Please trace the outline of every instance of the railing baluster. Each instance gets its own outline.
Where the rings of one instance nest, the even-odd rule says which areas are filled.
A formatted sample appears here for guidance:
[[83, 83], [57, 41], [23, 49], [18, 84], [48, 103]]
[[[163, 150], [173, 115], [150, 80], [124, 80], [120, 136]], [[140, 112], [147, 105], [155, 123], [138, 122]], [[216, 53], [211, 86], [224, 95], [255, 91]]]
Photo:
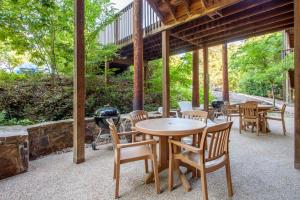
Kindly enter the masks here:
[[[119, 15], [114, 22], [113, 22], [105, 28], [104, 29], [99, 35], [99, 42], [105, 45], [111, 43], [116, 44], [120, 44], [130, 42], [132, 38], [133, 34], [133, 3], [131, 3], [122, 10], [120, 11]], [[146, 0], [143, 0], [143, 29], [144, 36], [151, 34], [162, 26], [162, 24], [160, 20], [154, 11]]]

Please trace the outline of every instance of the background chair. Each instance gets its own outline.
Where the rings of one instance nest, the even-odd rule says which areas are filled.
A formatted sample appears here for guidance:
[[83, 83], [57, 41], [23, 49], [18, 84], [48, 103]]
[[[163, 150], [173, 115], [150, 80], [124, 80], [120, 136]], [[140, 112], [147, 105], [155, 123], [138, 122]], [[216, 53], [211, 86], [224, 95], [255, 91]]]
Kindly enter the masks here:
[[[200, 171], [201, 182], [203, 199], [206, 200], [208, 199], [207, 183], [206, 176], [207, 173], [213, 172], [225, 166], [226, 172], [228, 194], [230, 197], [233, 196], [232, 182], [231, 177], [230, 165], [229, 152], [229, 139], [232, 122], [228, 122], [209, 127], [205, 129], [201, 138], [201, 142], [199, 148], [182, 143], [178, 141], [173, 140], [169, 140], [169, 152], [170, 150], [169, 159], [169, 175], [168, 179], [169, 187], [170, 192], [173, 188], [173, 170], [177, 171], [177, 174], [180, 174], [178, 164], [180, 162], [190, 166]], [[184, 149], [184, 151], [180, 151], [180, 149]]]
[[[207, 124], [208, 116], [208, 112], [203, 111], [199, 110], [195, 110], [191, 111], [183, 111], [182, 114], [182, 118], [188, 119], [192, 119], [201, 121]], [[190, 140], [190, 137], [183, 138], [183, 141], [188, 144], [195, 146], [198, 144], [199, 145], [200, 138], [202, 133], [197, 134], [199, 135], [193, 135], [192, 142], [187, 141]]]
[[249, 124], [250, 125], [252, 126], [252, 132], [254, 128], [255, 125], [256, 129], [256, 134], [259, 135], [260, 127], [260, 114], [258, 111], [258, 106], [257, 102], [246, 102], [248, 103], [240, 104], [239, 108], [240, 116], [240, 133], [241, 133], [243, 128], [245, 131]]
[[280, 117], [276, 117], [268, 116], [268, 115], [266, 116], [266, 120], [272, 120], [281, 121], [282, 123], [283, 131], [284, 135], [286, 135], [286, 131], [285, 120], [284, 118], [286, 107], [288, 105], [284, 104], [283, 104], [282, 108], [278, 110], [272, 110], [267, 112], [267, 114], [272, 114], [270, 113], [275, 114], [280, 114]]
[[154, 139], [139, 142], [135, 142], [124, 144], [120, 144], [119, 137], [125, 135], [131, 135], [137, 132], [129, 132], [117, 133], [117, 129], [112, 119], [107, 119], [115, 147], [114, 152], [115, 156], [114, 161], [114, 173], [113, 177], [115, 180], [115, 198], [119, 197], [120, 170], [120, 165], [123, 164], [140, 160], [145, 160], [150, 159], [152, 162], [154, 174], [155, 184], [156, 193], [160, 193], [160, 183], [158, 175], [157, 157], [156, 152], [156, 147], [157, 141], [153, 140]]
[[232, 121], [232, 117], [238, 117], [240, 116], [239, 109], [239, 105], [230, 105], [230, 103], [229, 102], [225, 102], [224, 107], [224, 113], [226, 117], [226, 121], [229, 122], [227, 121]]

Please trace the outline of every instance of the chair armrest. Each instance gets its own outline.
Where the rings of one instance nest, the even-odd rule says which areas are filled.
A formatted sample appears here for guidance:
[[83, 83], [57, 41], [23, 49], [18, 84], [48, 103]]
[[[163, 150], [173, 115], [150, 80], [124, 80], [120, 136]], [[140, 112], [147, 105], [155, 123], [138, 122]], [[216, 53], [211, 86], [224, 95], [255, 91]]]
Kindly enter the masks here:
[[157, 144], [158, 142], [156, 140], [152, 139], [151, 140], [141, 141], [142, 142], [137, 142], [122, 144], [117, 144], [117, 148], [125, 148], [139, 146], [150, 144], [149, 145]]
[[137, 134], [140, 132], [134, 131], [130, 131], [128, 132], [122, 132], [118, 133], [118, 136], [122, 136], [131, 135]]
[[180, 142], [178, 141], [173, 140], [169, 140], [169, 144], [170, 143], [183, 148], [189, 151], [196, 153], [201, 153], [202, 151], [200, 149], [193, 146], [188, 145]]
[[279, 111], [273, 110], [269, 110], [271, 111], [267, 111], [267, 113], [277, 113], [281, 114], [283, 112], [281, 111], [277, 110]]

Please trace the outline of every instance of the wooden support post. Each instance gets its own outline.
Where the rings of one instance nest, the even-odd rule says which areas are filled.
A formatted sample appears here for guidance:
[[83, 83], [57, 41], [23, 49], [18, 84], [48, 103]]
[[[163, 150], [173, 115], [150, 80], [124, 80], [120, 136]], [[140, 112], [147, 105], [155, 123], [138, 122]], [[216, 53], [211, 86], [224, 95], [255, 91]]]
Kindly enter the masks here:
[[198, 107], [200, 106], [200, 102], [199, 97], [200, 99], [199, 90], [199, 50], [194, 50], [193, 53], [193, 72], [192, 87], [193, 85], [192, 92], [192, 106], [194, 107]]
[[294, 3], [294, 21], [294, 41], [295, 61], [295, 112], [295, 146], [294, 144], [295, 150], [295, 160], [294, 165], [296, 169], [300, 169], [300, 2], [299, 0], [295, 0]]
[[85, 158], [85, 55], [84, 32], [84, 0], [75, 0], [75, 6], [74, 10], [75, 14], [75, 41], [74, 59], [75, 63], [74, 70], [74, 96], [73, 115], [74, 119], [73, 130], [73, 151], [74, 153], [73, 158], [73, 162], [78, 164], [84, 162]]
[[143, 110], [144, 108], [144, 80], [143, 75], [144, 77], [143, 71], [144, 67], [143, 60], [143, 29], [142, 25], [143, 21], [142, 19], [143, 15], [143, 1], [139, 0], [134, 0], [133, 3], [133, 30], [134, 62], [134, 95], [133, 106], [133, 110]]
[[203, 48], [203, 79], [204, 95], [204, 110], [207, 111], [209, 110], [209, 82], [208, 65], [208, 48], [209, 47], [205, 46]]
[[148, 61], [145, 60], [144, 63], [144, 88], [148, 88], [147, 82], [149, 78], [149, 74]]
[[105, 62], [105, 73], [104, 71], [105, 75], [105, 88], [107, 86], [109, 81], [109, 76], [108, 78], [109, 74], [108, 76], [109, 66], [109, 62]]
[[223, 44], [222, 47], [222, 60], [223, 76], [223, 101], [225, 101], [229, 102], [229, 88], [228, 71], [228, 55], [227, 44]]
[[169, 117], [170, 107], [170, 88], [169, 69], [169, 32], [168, 30], [162, 32], [162, 50], [163, 68], [163, 80], [162, 84], [163, 90], [163, 97], [162, 95], [163, 101], [163, 117]]

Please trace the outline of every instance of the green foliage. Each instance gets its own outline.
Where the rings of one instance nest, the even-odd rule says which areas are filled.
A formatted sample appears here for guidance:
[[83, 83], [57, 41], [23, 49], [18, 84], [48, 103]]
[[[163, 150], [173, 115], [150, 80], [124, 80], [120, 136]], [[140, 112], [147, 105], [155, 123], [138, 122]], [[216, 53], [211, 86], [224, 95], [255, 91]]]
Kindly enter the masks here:
[[[178, 101], [192, 101], [192, 53], [187, 53], [181, 56], [174, 56], [170, 57], [170, 99], [172, 108], [178, 108]], [[147, 81], [148, 86], [145, 92], [149, 94], [155, 95], [161, 98], [162, 90], [162, 60], [157, 60], [149, 62], [149, 69], [150, 77]], [[203, 90], [201, 87], [200, 92], [200, 103], [203, 103], [204, 99]], [[212, 100], [213, 98], [210, 93], [209, 99]], [[162, 101], [158, 102], [160, 106]]]
[[[0, 40], [6, 48], [20, 55], [28, 54], [32, 62], [40, 66], [45, 65], [52, 69], [53, 72], [57, 71], [66, 74], [71, 74], [73, 66], [74, 31], [73, 0], [51, 0], [47, 1], [43, 0], [0, 0]], [[101, 30], [114, 19], [116, 12], [109, 0], [85, 0], [85, 14], [86, 18], [85, 22], [86, 54], [87, 64], [103, 62], [105, 57], [109, 57], [113, 54], [98, 44], [97, 37]]]
[[[283, 34], [279, 33], [272, 34], [249, 39], [237, 49], [232, 54], [230, 58], [230, 72], [236, 73], [238, 77], [239, 91], [254, 95], [263, 96], [272, 96], [272, 90], [277, 93], [280, 92], [280, 88], [282, 87], [283, 75], [287, 69], [286, 64], [282, 62], [281, 54], [282, 48], [282, 35]], [[234, 84], [237, 86], [237, 83]]]
[[34, 123], [31, 120], [27, 119], [17, 120], [16, 118], [8, 119], [7, 120], [6, 113], [5, 111], [1, 111], [0, 114], [0, 126], [6, 126], [17, 125], [21, 125], [25, 126], [27, 125], [31, 125]]
[[[30, 75], [18, 75], [1, 72], [0, 75], [1, 80], [0, 85], [0, 111], [2, 111], [0, 118], [0, 125], [29, 124], [38, 122], [51, 121], [72, 118], [73, 102], [73, 88], [72, 79], [69, 77], [60, 78], [55, 76], [49, 76], [42, 74], [32, 76]], [[93, 114], [97, 108], [109, 105], [116, 107], [123, 113], [127, 113], [132, 111], [133, 87], [133, 70], [129, 70], [117, 76], [111, 76], [107, 87], [104, 86], [104, 79], [103, 75], [95, 75], [91, 76], [87, 79], [86, 96], [86, 116], [93, 116]], [[146, 94], [145, 97], [146, 110], [151, 111], [157, 109], [161, 100], [161, 95], [153, 94]]]

